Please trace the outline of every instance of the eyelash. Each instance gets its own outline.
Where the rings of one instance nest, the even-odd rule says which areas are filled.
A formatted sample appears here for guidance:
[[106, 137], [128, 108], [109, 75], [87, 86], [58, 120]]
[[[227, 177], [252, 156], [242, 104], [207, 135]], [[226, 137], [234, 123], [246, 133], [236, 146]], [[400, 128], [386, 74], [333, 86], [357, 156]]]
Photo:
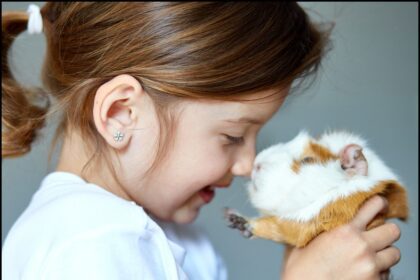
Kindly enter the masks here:
[[229, 135], [225, 135], [227, 139], [232, 143], [230, 144], [239, 144], [243, 143], [244, 139], [243, 137], [234, 137]]

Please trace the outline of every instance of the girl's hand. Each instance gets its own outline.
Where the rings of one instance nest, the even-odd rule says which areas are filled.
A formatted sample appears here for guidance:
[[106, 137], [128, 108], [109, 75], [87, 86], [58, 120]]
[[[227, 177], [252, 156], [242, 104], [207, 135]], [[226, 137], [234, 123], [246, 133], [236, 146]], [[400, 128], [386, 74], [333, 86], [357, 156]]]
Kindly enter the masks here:
[[331, 231], [322, 233], [311, 241], [305, 248], [293, 248], [285, 258], [282, 279], [290, 280], [297, 279], [318, 279], [358, 279], [362, 280], [367, 279], [386, 279], [389, 272], [390, 267], [398, 263], [400, 259], [400, 251], [396, 247], [390, 246], [400, 238], [400, 229], [396, 224], [386, 223], [370, 230], [366, 232], [366, 227], [373, 218], [379, 213], [385, 211], [388, 205], [387, 200], [377, 195], [370, 199], [362, 206], [353, 220], [349, 223], [341, 226]]

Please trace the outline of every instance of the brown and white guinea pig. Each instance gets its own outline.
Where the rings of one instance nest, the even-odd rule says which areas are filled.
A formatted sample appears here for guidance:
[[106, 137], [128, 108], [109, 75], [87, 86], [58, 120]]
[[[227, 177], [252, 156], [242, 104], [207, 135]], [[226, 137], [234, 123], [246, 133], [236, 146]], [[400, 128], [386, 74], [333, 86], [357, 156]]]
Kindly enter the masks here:
[[388, 213], [380, 214], [368, 225], [369, 229], [384, 223], [386, 218], [398, 218], [405, 221], [408, 217], [408, 207], [406, 191], [397, 177], [367, 145], [365, 140], [351, 133], [344, 131], [326, 132], [317, 139], [312, 138], [306, 131], [302, 131], [290, 142], [276, 144], [262, 151], [257, 155], [248, 188], [249, 197], [252, 204], [260, 212], [261, 216], [257, 218], [246, 218], [230, 208], [225, 208], [225, 217], [230, 227], [239, 229], [245, 237], [258, 237], [299, 247], [303, 247], [321, 232], [328, 231], [340, 225], [350, 222], [365, 201], [376, 194], [384, 196], [389, 202]]

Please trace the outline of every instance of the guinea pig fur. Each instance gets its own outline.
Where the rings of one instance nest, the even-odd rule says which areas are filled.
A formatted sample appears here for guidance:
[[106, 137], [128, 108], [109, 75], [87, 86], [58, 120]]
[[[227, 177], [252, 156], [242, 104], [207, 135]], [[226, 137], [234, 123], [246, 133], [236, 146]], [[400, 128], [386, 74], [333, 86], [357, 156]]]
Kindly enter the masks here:
[[376, 194], [380, 194], [389, 200], [389, 208], [387, 212], [379, 215], [368, 225], [368, 229], [384, 223], [386, 218], [397, 218], [406, 221], [409, 212], [406, 192], [396, 176], [368, 146], [365, 140], [358, 136], [345, 131], [336, 131], [324, 133], [317, 139], [312, 138], [306, 131], [301, 131], [294, 139], [286, 143], [280, 143], [267, 148], [259, 153], [254, 162], [254, 167], [248, 187], [248, 192], [251, 203], [260, 212], [261, 216], [257, 218], [247, 218], [242, 216], [234, 210], [226, 208], [225, 215], [230, 227], [239, 229], [245, 237], [258, 237], [288, 244], [293, 246], [302, 247], [323, 231], [327, 231], [338, 226], [349, 222], [356, 214], [361, 205], [368, 199]]

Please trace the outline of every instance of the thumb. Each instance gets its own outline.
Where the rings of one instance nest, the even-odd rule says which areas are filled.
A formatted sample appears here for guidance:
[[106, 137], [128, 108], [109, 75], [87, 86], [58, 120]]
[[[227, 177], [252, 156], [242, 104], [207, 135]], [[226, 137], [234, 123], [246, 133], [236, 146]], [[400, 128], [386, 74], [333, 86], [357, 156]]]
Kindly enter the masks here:
[[383, 212], [387, 209], [388, 205], [388, 201], [385, 198], [378, 195], [376, 195], [366, 201], [359, 210], [358, 212], [351, 222], [351, 224], [352, 224], [361, 230], [365, 230], [367, 225], [373, 220], [378, 213]]

